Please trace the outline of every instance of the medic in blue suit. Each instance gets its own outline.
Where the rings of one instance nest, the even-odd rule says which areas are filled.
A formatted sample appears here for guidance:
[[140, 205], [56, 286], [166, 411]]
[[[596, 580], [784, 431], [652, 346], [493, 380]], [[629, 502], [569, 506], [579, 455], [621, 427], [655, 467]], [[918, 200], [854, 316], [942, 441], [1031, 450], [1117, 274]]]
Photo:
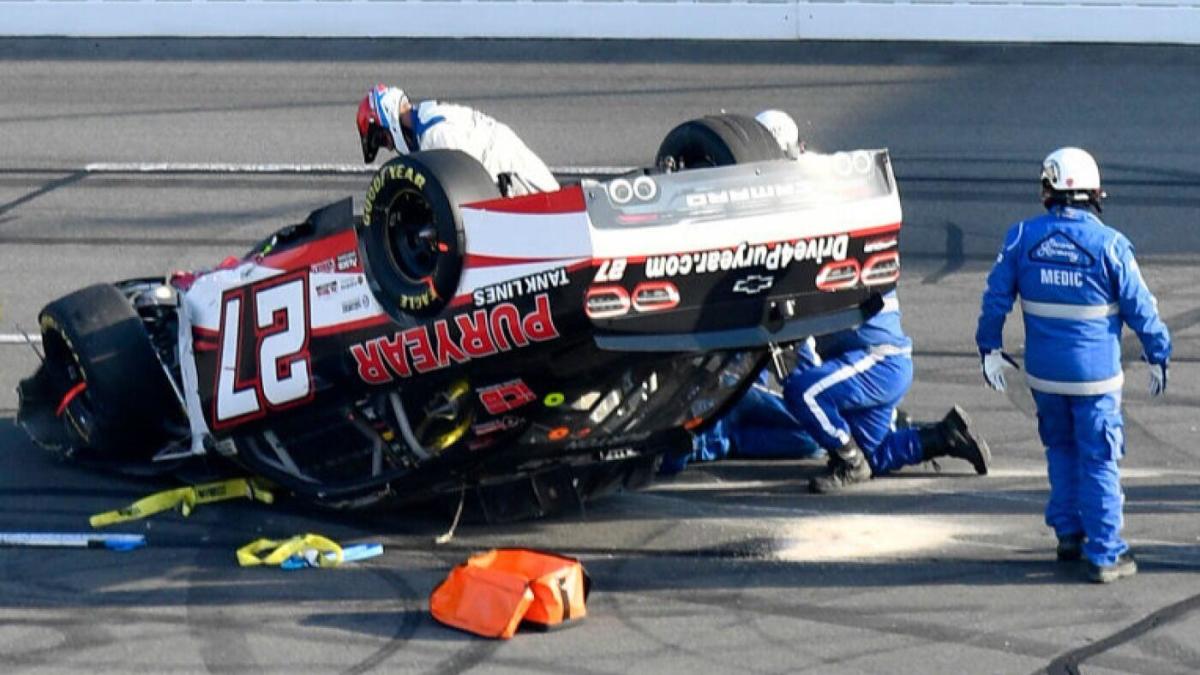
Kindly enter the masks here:
[[1069, 561], [1087, 557], [1089, 578], [1104, 584], [1136, 573], [1136, 563], [1121, 535], [1123, 502], [1118, 464], [1124, 453], [1123, 421], [1120, 408], [1123, 379], [1120, 338], [1123, 323], [1139, 337], [1150, 369], [1150, 394], [1155, 397], [1165, 391], [1171, 344], [1167, 328], [1158, 316], [1157, 302], [1144, 283], [1128, 239], [1098, 219], [1102, 197], [1099, 169], [1090, 154], [1077, 148], [1062, 148], [1050, 154], [1042, 164], [1042, 197], [1048, 213], [1012, 226], [988, 279], [976, 336], [986, 383], [999, 391], [1005, 390], [1004, 368], [1016, 364], [1002, 350], [1002, 330], [1006, 316], [1019, 294], [1026, 332], [1026, 378], [1037, 406], [1039, 434], [1046, 451], [1051, 492], [1044, 519], [1058, 536], [1058, 560]]

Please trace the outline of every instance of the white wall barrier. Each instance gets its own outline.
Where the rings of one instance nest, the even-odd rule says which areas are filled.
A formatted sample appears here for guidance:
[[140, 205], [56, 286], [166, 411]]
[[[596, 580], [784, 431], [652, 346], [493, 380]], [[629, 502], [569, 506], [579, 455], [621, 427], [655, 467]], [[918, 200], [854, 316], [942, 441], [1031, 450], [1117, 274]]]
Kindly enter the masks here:
[[1142, 42], [1200, 44], [1200, 0], [524, 0], [0, 0], [0, 35], [116, 37], [146, 36], [397, 37], [501, 37], [687, 39], [832, 39], [1036, 42]]

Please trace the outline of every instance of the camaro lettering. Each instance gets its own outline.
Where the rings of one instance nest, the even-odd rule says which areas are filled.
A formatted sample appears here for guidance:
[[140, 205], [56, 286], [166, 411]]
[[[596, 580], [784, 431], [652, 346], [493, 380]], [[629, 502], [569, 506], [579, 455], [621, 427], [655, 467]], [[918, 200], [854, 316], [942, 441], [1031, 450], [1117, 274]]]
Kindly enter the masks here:
[[848, 253], [849, 235], [840, 235], [770, 244], [750, 245], [744, 242], [734, 249], [729, 249], [649, 257], [646, 261], [645, 276], [650, 279], [759, 267], [772, 271], [780, 270], [792, 264], [810, 260], [820, 264], [827, 260], [840, 261], [846, 259]]
[[475, 290], [472, 296], [475, 306], [487, 305], [514, 299], [523, 296], [569, 285], [569, 277], [566, 268], [560, 268], [538, 273], [519, 278], [510, 280]]
[[381, 336], [350, 347], [349, 352], [355, 363], [360, 379], [369, 384], [383, 384], [398, 378], [408, 378], [414, 373], [425, 373], [445, 368], [453, 364], [486, 357], [526, 346], [532, 343], [549, 341], [560, 337], [554, 324], [548, 294], [542, 293], [534, 298], [534, 310], [522, 315], [515, 305], [504, 303], [490, 309], [482, 309], [448, 319], [440, 319], [429, 325], [416, 327], [395, 333], [393, 337]]
[[685, 195], [685, 203], [688, 208], [702, 208], [712, 206], [720, 206], [758, 201], [778, 197], [792, 197], [798, 195], [806, 195], [812, 192], [814, 188], [811, 182], [783, 183], [771, 184], [693, 193]]
[[1051, 269], [1040, 269], [1040, 280], [1042, 284], [1047, 285], [1073, 287], [1079, 288], [1083, 286], [1083, 274], [1079, 271], [1074, 271]]

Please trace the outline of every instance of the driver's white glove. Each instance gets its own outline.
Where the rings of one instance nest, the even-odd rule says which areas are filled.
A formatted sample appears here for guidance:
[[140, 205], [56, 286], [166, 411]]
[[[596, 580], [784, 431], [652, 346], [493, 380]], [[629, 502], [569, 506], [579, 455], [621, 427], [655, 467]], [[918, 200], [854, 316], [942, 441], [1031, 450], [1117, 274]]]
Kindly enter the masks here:
[[1007, 386], [1004, 372], [1005, 368], [1020, 368], [1015, 360], [1008, 354], [997, 349], [985, 352], [981, 350], [981, 369], [987, 385], [997, 391], [1004, 392]]
[[1148, 363], [1149, 373], [1149, 394], [1151, 398], [1157, 397], [1165, 393], [1168, 381], [1168, 364], [1165, 362], [1160, 364]]

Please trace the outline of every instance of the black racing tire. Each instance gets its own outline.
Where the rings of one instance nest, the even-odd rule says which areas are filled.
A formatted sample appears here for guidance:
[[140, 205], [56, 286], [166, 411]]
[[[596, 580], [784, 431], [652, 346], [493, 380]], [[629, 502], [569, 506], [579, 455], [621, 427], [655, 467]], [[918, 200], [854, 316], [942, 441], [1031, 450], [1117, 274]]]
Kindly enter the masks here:
[[45, 305], [39, 316], [46, 362], [51, 374], [51, 388], [60, 401], [62, 421], [73, 446], [85, 454], [107, 459], [137, 460], [148, 459], [171, 440], [168, 423], [180, 420], [183, 414], [177, 395], [138, 315], [121, 291], [109, 284], [99, 284], [79, 290]]
[[655, 164], [660, 168], [672, 171], [730, 165], [784, 158], [784, 154], [772, 134], [752, 117], [734, 114], [721, 114], [691, 120], [676, 127], [665, 137], [658, 150]]
[[439, 312], [455, 294], [461, 274], [465, 242], [459, 205], [501, 197], [498, 188], [485, 168], [470, 155], [456, 150], [432, 150], [400, 156], [379, 167], [369, 187], [364, 204], [362, 223], [358, 227], [358, 238], [368, 277], [382, 307], [395, 318], [400, 314], [424, 316]]

